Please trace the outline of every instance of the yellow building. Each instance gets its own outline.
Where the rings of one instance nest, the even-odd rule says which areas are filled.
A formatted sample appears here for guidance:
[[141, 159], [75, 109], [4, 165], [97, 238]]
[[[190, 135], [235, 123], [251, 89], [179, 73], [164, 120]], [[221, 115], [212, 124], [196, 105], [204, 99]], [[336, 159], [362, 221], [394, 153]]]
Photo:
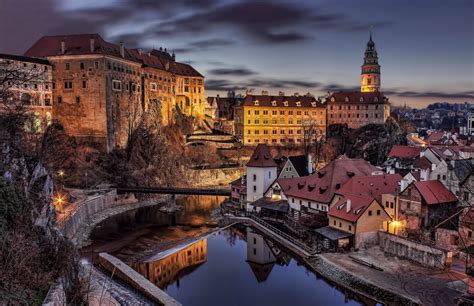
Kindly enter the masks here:
[[326, 108], [322, 103], [311, 96], [283, 96], [285, 95], [273, 96], [264, 94], [262, 95], [247, 95], [240, 106], [236, 107], [234, 115], [236, 135], [244, 145], [255, 145], [259, 143], [265, 143], [275, 145], [300, 145], [305, 143], [305, 139], [313, 141], [326, 134]]
[[391, 219], [381, 204], [375, 198], [368, 196], [346, 195], [331, 207], [328, 214], [329, 220], [329, 226], [315, 230], [322, 238], [324, 243], [328, 244], [327, 248], [332, 246], [334, 249], [353, 247], [358, 248], [377, 243], [377, 232], [383, 229], [383, 225]]
[[381, 80], [380, 73], [380, 66], [378, 63], [378, 57], [377, 52], [375, 48], [375, 44], [372, 39], [372, 34], [371, 34], [365, 51], [364, 58], [364, 63], [361, 68], [362, 68], [361, 75], [361, 92], [371, 92], [380, 91]]

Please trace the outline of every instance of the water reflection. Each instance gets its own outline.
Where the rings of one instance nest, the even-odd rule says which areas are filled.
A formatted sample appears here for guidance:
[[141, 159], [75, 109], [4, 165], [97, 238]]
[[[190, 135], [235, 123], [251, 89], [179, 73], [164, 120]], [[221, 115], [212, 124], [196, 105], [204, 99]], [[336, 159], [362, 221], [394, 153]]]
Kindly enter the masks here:
[[289, 254], [285, 252], [275, 243], [248, 227], [239, 226], [220, 231], [206, 238], [201, 239], [181, 247], [175, 252], [161, 253], [147, 262], [134, 265], [133, 268], [185, 305], [348, 305], [355, 305], [359, 304], [351, 295], [347, 295], [337, 289], [308, 270]]
[[132, 265], [133, 268], [152, 282], [161, 288], [165, 288], [172, 283], [177, 282], [179, 287], [179, 278], [191, 273], [207, 260], [207, 239], [204, 238], [184, 247], [173, 253], [167, 252], [157, 260], [150, 262]]

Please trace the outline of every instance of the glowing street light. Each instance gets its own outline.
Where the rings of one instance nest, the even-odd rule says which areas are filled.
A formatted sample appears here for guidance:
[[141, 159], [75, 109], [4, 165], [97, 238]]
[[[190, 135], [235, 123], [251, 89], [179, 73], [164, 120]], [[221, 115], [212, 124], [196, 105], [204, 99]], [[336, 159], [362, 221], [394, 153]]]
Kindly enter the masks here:
[[66, 201], [64, 195], [58, 194], [53, 198], [53, 202], [54, 206], [58, 209], [59, 212], [62, 212], [63, 210], [63, 206]]
[[63, 171], [62, 169], [58, 171], [58, 175], [61, 177], [63, 177], [65, 174], [64, 169]]

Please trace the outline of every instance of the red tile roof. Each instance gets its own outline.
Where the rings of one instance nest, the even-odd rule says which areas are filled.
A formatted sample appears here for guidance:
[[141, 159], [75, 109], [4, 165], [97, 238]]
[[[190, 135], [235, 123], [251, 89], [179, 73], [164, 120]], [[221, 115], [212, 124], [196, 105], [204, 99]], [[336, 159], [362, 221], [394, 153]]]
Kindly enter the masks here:
[[[98, 34], [79, 34], [77, 35], [43, 36], [32, 46], [25, 52], [25, 56], [36, 57], [41, 57], [58, 56], [63, 55], [61, 52], [61, 42], [65, 41], [65, 55], [73, 55], [100, 54], [122, 58], [120, 51], [120, 45], [111, 43], [106, 41]], [[157, 50], [151, 50], [149, 53], [145, 52], [140, 55], [138, 49], [130, 49], [124, 48], [124, 58], [128, 60], [147, 65], [156, 68], [169, 71], [176, 74], [185, 76], [204, 77], [189, 65], [183, 63], [175, 62], [170, 54]], [[94, 53], [90, 49], [90, 40], [94, 38]], [[167, 65], [170, 67], [166, 70]]]
[[428, 205], [436, 204], [449, 203], [453, 203], [458, 201], [456, 196], [447, 189], [440, 181], [436, 180], [432, 180], [430, 181], [424, 181], [414, 182], [413, 184]]
[[330, 203], [335, 192], [340, 188], [351, 178], [355, 176], [367, 176], [378, 169], [371, 165], [366, 161], [362, 159], [350, 159], [344, 156], [340, 156], [314, 174], [305, 177], [286, 179], [278, 179], [278, 182], [282, 189], [285, 195], [322, 203]]
[[301, 107], [322, 108], [326, 107], [312, 96], [281, 96], [259, 95], [247, 95], [243, 101], [243, 106], [263, 106], [268, 107], [272, 106], [279, 107], [285, 107], [285, 102], [289, 102], [288, 103], [287, 107], [298, 107], [296, 102], [300, 102]]
[[411, 159], [417, 157], [424, 148], [420, 147], [407, 146], [399, 145], [394, 145], [389, 153], [388, 158], [396, 157], [401, 158], [407, 158]]
[[35, 58], [30, 57], [22, 56], [7, 54], [0, 54], [0, 59], [12, 60], [16, 61], [25, 62], [35, 63], [45, 65], [52, 65], [47, 60]]
[[328, 104], [358, 104], [362, 103], [367, 104], [375, 104], [388, 103], [388, 99], [382, 93], [378, 92], [365, 92], [356, 91], [352, 92], [338, 92], [330, 94], [327, 100]]
[[421, 169], [431, 169], [432, 165], [432, 164], [427, 158], [423, 156], [424, 157], [419, 157], [415, 160], [413, 164], [414, 168]]
[[390, 174], [367, 176], [355, 176], [345, 183], [342, 188], [337, 191], [336, 194], [344, 195], [368, 196], [376, 199], [380, 204], [381, 200], [382, 194], [388, 194], [396, 192], [399, 188], [399, 183], [402, 179], [402, 175], [398, 174]]
[[267, 145], [263, 144], [259, 144], [256, 148], [254, 152], [246, 166], [249, 167], [277, 167], [277, 165], [273, 158]]
[[[343, 198], [336, 203], [329, 211], [329, 216], [334, 217], [351, 222], [355, 222], [362, 216], [365, 211], [374, 201], [378, 203], [373, 197], [352, 195], [350, 195]], [[348, 212], [347, 204], [350, 199], [350, 209]], [[380, 209], [385, 212], [382, 208]]]

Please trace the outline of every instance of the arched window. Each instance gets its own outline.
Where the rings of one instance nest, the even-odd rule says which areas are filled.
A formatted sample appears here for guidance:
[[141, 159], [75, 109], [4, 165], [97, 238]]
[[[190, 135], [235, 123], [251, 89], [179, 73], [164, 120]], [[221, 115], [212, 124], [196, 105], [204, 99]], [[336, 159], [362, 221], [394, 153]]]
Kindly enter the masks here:
[[31, 104], [31, 95], [27, 93], [22, 93], [20, 98], [22, 103], [22, 104], [29, 105]]

